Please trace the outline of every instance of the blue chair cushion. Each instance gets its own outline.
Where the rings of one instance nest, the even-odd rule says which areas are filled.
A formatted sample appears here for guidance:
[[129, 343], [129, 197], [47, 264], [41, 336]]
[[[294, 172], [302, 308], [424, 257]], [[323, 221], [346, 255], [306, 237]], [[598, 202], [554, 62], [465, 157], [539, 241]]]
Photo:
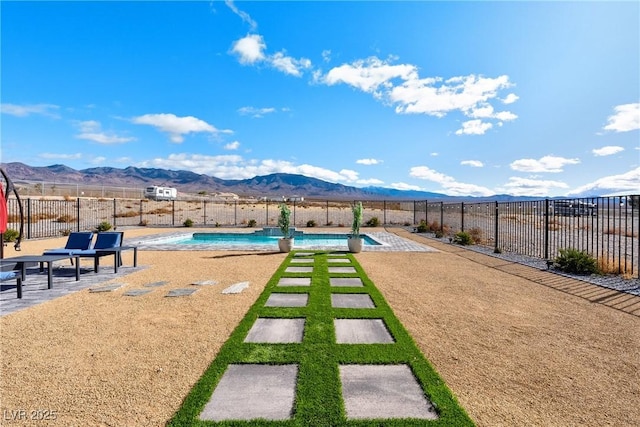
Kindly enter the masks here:
[[117, 247], [121, 246], [121, 240], [122, 232], [104, 232], [102, 233], [98, 233], [93, 249], [108, 249]]
[[8, 271], [4, 272], [0, 272], [0, 281], [3, 281], [13, 279], [17, 277], [17, 273], [14, 271]]
[[74, 249], [85, 250], [90, 248], [94, 233], [92, 232], [73, 232], [69, 234], [65, 249]]

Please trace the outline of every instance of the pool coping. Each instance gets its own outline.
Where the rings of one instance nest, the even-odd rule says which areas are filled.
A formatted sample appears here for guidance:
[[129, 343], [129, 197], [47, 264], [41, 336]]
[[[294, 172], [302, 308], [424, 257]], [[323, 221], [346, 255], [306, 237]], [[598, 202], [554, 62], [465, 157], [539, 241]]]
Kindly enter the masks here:
[[[250, 245], [196, 244], [183, 245], [165, 242], [169, 239], [178, 239], [187, 237], [197, 232], [180, 231], [176, 232], [161, 233], [129, 239], [127, 243], [133, 246], [137, 246], [139, 250], [178, 251], [217, 251], [222, 250], [229, 251], [256, 251], [269, 252], [278, 251], [277, 243], [272, 246], [262, 245]], [[437, 249], [396, 235], [388, 232], [369, 232], [363, 233], [381, 244], [379, 245], [363, 245], [362, 250], [368, 252], [439, 252]], [[335, 250], [348, 252], [347, 242], [342, 246], [315, 245], [293, 248], [297, 250]], [[346, 234], [333, 231], [324, 233], [315, 231], [312, 234]], [[234, 234], [250, 234], [250, 232], [237, 232]], [[226, 230], [218, 232], [222, 234], [231, 233]]]

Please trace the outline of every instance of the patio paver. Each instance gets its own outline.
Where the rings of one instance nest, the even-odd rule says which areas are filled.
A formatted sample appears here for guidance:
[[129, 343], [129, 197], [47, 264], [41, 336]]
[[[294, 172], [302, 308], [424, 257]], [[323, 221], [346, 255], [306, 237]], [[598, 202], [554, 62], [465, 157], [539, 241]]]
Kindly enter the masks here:
[[313, 267], [290, 266], [285, 269], [286, 274], [287, 273], [312, 273], [313, 271]]
[[289, 319], [273, 318], [258, 318], [248, 333], [244, 342], [259, 343], [298, 343], [302, 342], [305, 322], [304, 318]]
[[343, 398], [348, 419], [383, 419], [402, 418], [437, 419], [438, 417], [433, 406], [426, 398], [423, 391], [407, 365], [341, 365], [339, 369], [342, 386]]
[[329, 266], [328, 269], [329, 273], [356, 273], [356, 269], [353, 267], [343, 267], [341, 266], [337, 267], [333, 267]]
[[202, 420], [222, 421], [227, 420], [249, 420], [261, 418], [268, 420], [283, 420], [290, 419], [293, 411], [296, 379], [298, 370], [297, 365], [259, 365], [243, 364], [241, 365], [229, 365], [205, 407], [199, 417]]
[[363, 287], [364, 285], [362, 281], [358, 276], [354, 278], [330, 278], [330, 286], [337, 287]]
[[309, 295], [305, 293], [304, 294], [286, 293], [272, 293], [269, 297], [265, 304], [266, 307], [306, 307], [308, 302]]
[[368, 294], [331, 294], [332, 307], [337, 308], [375, 308], [375, 304], [371, 298]]
[[340, 344], [363, 344], [386, 343], [394, 343], [394, 340], [385, 325], [383, 319], [334, 319], [334, 324], [336, 336], [336, 342]]
[[311, 278], [309, 277], [302, 277], [300, 278], [280, 278], [279, 282], [278, 282], [277, 286], [310, 286], [311, 284]]

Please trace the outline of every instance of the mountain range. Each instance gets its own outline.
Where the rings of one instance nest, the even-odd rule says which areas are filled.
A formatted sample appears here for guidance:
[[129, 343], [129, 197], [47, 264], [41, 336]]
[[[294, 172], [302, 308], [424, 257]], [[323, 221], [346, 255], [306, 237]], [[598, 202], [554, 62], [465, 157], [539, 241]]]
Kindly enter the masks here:
[[[29, 166], [19, 162], [0, 163], [0, 165], [13, 181], [33, 182], [38, 181], [74, 184], [122, 186], [142, 188], [153, 185], [175, 187], [180, 193], [235, 193], [242, 197], [288, 197], [297, 196], [309, 199], [360, 200], [392, 199], [397, 200], [481, 200], [473, 197], [457, 197], [440, 193], [419, 191], [407, 191], [378, 187], [369, 187], [361, 188], [328, 182], [315, 178], [295, 174], [277, 173], [240, 180], [227, 180], [183, 170], [171, 170], [152, 168], [127, 167], [122, 169], [110, 167], [99, 167], [77, 170], [61, 164], [41, 167]], [[496, 195], [482, 200], [519, 200], [532, 199], [505, 195]]]

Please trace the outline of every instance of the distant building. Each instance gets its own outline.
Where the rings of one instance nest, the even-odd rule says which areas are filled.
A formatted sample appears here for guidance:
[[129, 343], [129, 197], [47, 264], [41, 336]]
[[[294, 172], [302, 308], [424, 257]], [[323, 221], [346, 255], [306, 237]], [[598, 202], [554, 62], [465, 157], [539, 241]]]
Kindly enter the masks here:
[[239, 196], [237, 194], [233, 193], [216, 193], [212, 196], [217, 199], [228, 200], [238, 200], [239, 198]]

